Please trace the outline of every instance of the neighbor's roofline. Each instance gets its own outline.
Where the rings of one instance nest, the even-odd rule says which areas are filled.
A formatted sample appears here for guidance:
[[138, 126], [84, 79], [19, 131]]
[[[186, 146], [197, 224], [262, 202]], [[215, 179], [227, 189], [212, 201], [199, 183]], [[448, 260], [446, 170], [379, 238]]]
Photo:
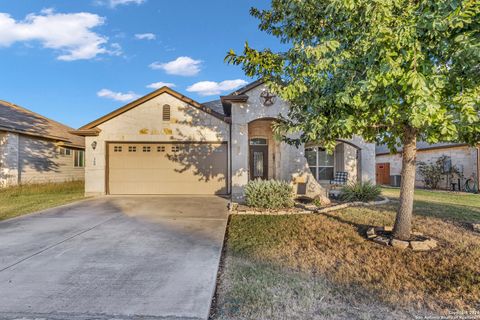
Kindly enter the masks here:
[[57, 141], [62, 144], [82, 149], [85, 149], [85, 146], [74, 143], [73, 143], [68, 139], [62, 137], [50, 135], [43, 134], [39, 134], [32, 132], [24, 130], [20, 130], [6, 126], [4, 126], [0, 125], [0, 131], [9, 132], [26, 136], [34, 137]]
[[[75, 143], [71, 141], [68, 137], [63, 136], [51, 135], [43, 133], [38, 133], [33, 131], [21, 129], [17, 127], [5, 125], [0, 125], [0, 131], [10, 132], [23, 135], [59, 141], [64, 144], [72, 147], [84, 149], [85, 147], [84, 145]], [[54, 123], [66, 129], [68, 133], [72, 133], [68, 130], [74, 130], [73, 128], [60, 122], [42, 115], [38, 113], [24, 107], [8, 101], [0, 99], [0, 104], [19, 110], [23, 112], [45, 120], [50, 123]]]
[[[435, 146], [429, 147], [417, 148], [417, 151], [426, 151], [440, 149], [445, 149], [456, 148], [460, 147], [469, 146], [468, 144], [464, 143], [456, 143], [454, 144], [445, 145], [439, 146]], [[401, 153], [403, 149], [398, 149], [397, 151], [392, 153], [387, 151], [376, 153], [376, 156], [391, 155], [393, 155]]]
[[77, 133], [86, 130], [91, 129], [111, 119], [136, 107], [141, 104], [150, 100], [164, 93], [167, 93], [180, 100], [221, 120], [225, 122], [224, 116], [213, 110], [206, 107], [194, 100], [185, 96], [174, 90], [168, 87], [164, 86], [142, 97], [99, 118], [81, 127], [77, 131], [73, 131]]
[[248, 91], [254, 88], [263, 84], [264, 82], [265, 81], [261, 78], [259, 79], [254, 81], [234, 91], [227, 95], [227, 96], [231, 96], [242, 95]]

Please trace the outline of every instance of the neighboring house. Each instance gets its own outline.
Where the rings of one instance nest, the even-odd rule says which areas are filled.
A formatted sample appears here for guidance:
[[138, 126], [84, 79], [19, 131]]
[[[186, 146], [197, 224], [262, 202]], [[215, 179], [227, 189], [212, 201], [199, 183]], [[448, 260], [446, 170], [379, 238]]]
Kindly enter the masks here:
[[[434, 163], [442, 156], [446, 156], [448, 163], [457, 168], [463, 177], [462, 186], [468, 178], [472, 178], [477, 179], [479, 172], [479, 167], [480, 147], [476, 148], [460, 143], [442, 143], [430, 144], [421, 141], [417, 143], [417, 154], [416, 158], [417, 162]], [[382, 184], [391, 185], [391, 176], [398, 176], [401, 174], [402, 160], [401, 148], [398, 148], [396, 153], [391, 154], [386, 145], [376, 146], [376, 180], [377, 184]], [[461, 177], [455, 176], [450, 179], [446, 174], [440, 184], [439, 188], [446, 189], [451, 189], [451, 183], [457, 183], [456, 188], [458, 188], [458, 179]], [[418, 187], [424, 187], [423, 177], [417, 172], [415, 184]]]
[[260, 80], [217, 100], [201, 104], [167, 87], [161, 88], [78, 129], [74, 133], [86, 137], [86, 195], [120, 194], [231, 194], [233, 199], [239, 201], [243, 200], [243, 191], [249, 180], [257, 178], [286, 180], [293, 184], [297, 193], [312, 196], [326, 193], [321, 184], [328, 184], [336, 171], [349, 171], [351, 180], [374, 180], [375, 147], [359, 138], [339, 141], [334, 154], [329, 156], [319, 145], [309, 145], [306, 150], [303, 145], [299, 148], [274, 140], [271, 124], [282, 114], [287, 116], [288, 104], [268, 92]]
[[5, 101], [0, 100], [0, 187], [26, 183], [57, 182], [72, 180], [84, 180], [84, 138], [71, 134], [71, 128], [16, 105]]

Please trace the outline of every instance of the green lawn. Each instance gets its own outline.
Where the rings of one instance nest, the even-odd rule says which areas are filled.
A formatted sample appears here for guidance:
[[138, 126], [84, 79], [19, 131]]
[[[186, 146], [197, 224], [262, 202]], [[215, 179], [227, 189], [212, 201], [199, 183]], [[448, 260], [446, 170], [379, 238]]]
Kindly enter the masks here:
[[64, 204], [84, 198], [84, 185], [83, 181], [70, 181], [72, 182], [58, 183], [36, 184], [18, 186], [0, 189], [0, 220], [6, 219], [48, 208]]
[[[467, 227], [465, 221], [480, 222], [480, 195], [463, 195], [420, 191], [416, 193], [414, 229], [436, 238], [439, 242], [438, 250], [427, 252], [403, 251], [378, 245], [366, 240], [363, 235], [368, 225], [392, 225], [398, 201], [379, 207], [363, 207], [349, 208], [327, 214], [279, 216], [247, 216], [235, 215], [230, 218], [226, 247], [211, 319], [411, 319], [417, 315], [446, 314], [450, 311], [480, 310], [480, 236]], [[398, 197], [398, 190], [388, 189], [383, 193], [392, 198]]]
[[[480, 194], [459, 193], [443, 191], [434, 191], [430, 190], [416, 189], [414, 199], [415, 197], [414, 210], [418, 215], [434, 216], [447, 219], [459, 221], [470, 222], [480, 221]], [[382, 194], [394, 200], [398, 200], [400, 191], [398, 188], [382, 188]]]

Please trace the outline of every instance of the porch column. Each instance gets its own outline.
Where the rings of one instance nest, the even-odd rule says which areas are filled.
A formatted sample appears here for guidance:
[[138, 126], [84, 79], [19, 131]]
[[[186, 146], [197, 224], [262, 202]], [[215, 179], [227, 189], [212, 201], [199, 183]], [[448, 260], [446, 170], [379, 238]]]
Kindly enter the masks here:
[[235, 118], [234, 116], [231, 129], [232, 131], [231, 144], [232, 148], [231, 152], [232, 158], [232, 176], [231, 180], [232, 184], [232, 200], [236, 202], [244, 202], [244, 188], [248, 182], [248, 124], [235, 122]]

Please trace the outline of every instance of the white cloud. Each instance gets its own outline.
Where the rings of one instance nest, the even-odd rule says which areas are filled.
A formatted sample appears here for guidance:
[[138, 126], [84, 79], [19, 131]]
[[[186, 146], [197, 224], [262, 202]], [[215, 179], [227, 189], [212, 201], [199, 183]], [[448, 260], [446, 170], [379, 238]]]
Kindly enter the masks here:
[[56, 13], [51, 9], [44, 9], [38, 14], [30, 14], [22, 21], [13, 19], [8, 13], [0, 13], [0, 46], [7, 47], [17, 42], [24, 42], [37, 41], [41, 43], [43, 47], [58, 50], [62, 53], [57, 57], [59, 60], [70, 61], [84, 59], [91, 59], [100, 54], [109, 54], [118, 55], [121, 50], [119, 44], [113, 44], [110, 50], [106, 45], [109, 38], [95, 33], [92, 29], [104, 24], [105, 19], [98, 15], [86, 12], [74, 13]]
[[189, 57], [185, 56], [181, 56], [174, 60], [166, 63], [153, 62], [149, 67], [155, 70], [159, 69], [164, 70], [167, 74], [185, 76], [192, 76], [197, 75], [200, 71], [200, 66], [202, 62], [201, 60], [195, 60]]
[[186, 90], [190, 92], [194, 92], [200, 95], [204, 96], [217, 95], [221, 93], [226, 91], [230, 91], [245, 85], [248, 83], [244, 80], [240, 79], [234, 80], [226, 80], [221, 82], [207, 81], [201, 81], [189, 86]]
[[147, 88], [158, 89], [165, 86], [168, 87], [175, 87], [175, 85], [174, 83], [162, 82], [154, 82], [156, 83], [152, 83], [146, 86]]
[[139, 40], [154, 40], [156, 39], [156, 35], [152, 33], [145, 33], [141, 34], [135, 34], [135, 38]]
[[125, 93], [119, 92], [115, 92], [108, 89], [103, 89], [97, 92], [97, 96], [105, 98], [114, 99], [112, 100], [120, 101], [124, 102], [129, 101], [136, 99], [140, 97], [139, 95], [130, 91]]
[[145, 2], [147, 0], [109, 0], [109, 5], [113, 8], [114, 8], [119, 5], [124, 5], [135, 4], [139, 5]]

